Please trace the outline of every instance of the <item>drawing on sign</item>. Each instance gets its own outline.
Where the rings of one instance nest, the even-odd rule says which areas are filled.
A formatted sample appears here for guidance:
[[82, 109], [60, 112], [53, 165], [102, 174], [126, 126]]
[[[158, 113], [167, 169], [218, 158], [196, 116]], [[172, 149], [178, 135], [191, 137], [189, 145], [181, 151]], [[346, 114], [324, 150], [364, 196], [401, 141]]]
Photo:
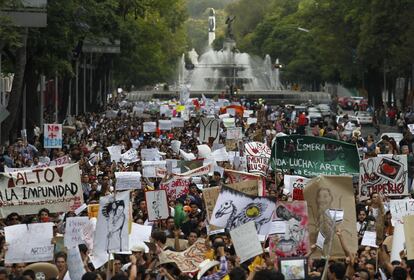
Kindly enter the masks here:
[[209, 142], [209, 138], [214, 138], [214, 143], [218, 143], [219, 139], [219, 121], [215, 119], [204, 118], [200, 118], [200, 142], [205, 143], [205, 142]]
[[108, 201], [108, 203], [103, 206], [101, 214], [106, 218], [107, 226], [107, 245], [106, 249], [108, 250], [111, 248], [122, 248], [122, 234], [124, 226], [125, 226], [126, 216], [124, 212], [126, 206], [124, 200], [116, 200], [113, 198]]
[[308, 229], [307, 231], [308, 223], [307, 205], [305, 201], [296, 201], [292, 202], [282, 202], [276, 209], [276, 221], [285, 222], [285, 232], [278, 234], [280, 239], [277, 245], [276, 251], [277, 255], [282, 257], [295, 256], [303, 256], [307, 254], [309, 246]]
[[382, 193], [389, 196], [398, 196], [408, 194], [408, 189], [406, 186], [408, 180], [407, 175], [407, 157], [404, 155], [393, 155], [392, 157], [384, 156], [366, 159], [360, 162], [360, 195], [362, 199], [367, 199], [371, 193]]
[[166, 191], [164, 190], [158, 190], [156, 191], [149, 191], [145, 193], [147, 205], [148, 213], [148, 219], [149, 221], [153, 221], [163, 219], [167, 219], [169, 216], [169, 209], [167, 199]]

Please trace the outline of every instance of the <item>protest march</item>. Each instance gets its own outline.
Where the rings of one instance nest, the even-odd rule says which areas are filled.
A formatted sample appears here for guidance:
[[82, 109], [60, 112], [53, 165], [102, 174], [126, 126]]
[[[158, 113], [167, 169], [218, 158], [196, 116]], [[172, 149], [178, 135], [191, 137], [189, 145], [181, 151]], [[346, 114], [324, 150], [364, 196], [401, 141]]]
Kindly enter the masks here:
[[[316, 128], [298, 129], [298, 118], [293, 107], [272, 107], [263, 102], [252, 102], [232, 96], [231, 100], [191, 98], [183, 104], [174, 99], [139, 102], [128, 101], [123, 95], [113, 96], [104, 112], [77, 116], [66, 123], [44, 126], [43, 134], [22, 137], [5, 147], [0, 158], [0, 202], [1, 230], [0, 279], [57, 279], [61, 280], [106, 279], [202, 279], [414, 279], [414, 201], [412, 197], [413, 158], [412, 145], [414, 139], [409, 129], [404, 129], [404, 138], [396, 146], [394, 139], [384, 136], [377, 144], [361, 136], [361, 127], [356, 128], [348, 138], [344, 132], [344, 125], [329, 117]], [[64, 125], [73, 128], [62, 132]], [[254, 117], [258, 122], [247, 122]]]

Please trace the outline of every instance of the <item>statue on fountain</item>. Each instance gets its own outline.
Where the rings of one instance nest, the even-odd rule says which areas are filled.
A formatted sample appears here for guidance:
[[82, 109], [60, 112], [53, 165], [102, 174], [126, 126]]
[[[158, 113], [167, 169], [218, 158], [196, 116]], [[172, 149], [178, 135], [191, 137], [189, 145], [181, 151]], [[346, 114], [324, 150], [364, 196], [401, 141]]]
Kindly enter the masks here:
[[235, 16], [232, 17], [228, 16], [225, 23], [226, 23], [227, 27], [226, 34], [226, 38], [233, 40], [234, 40], [234, 34], [232, 28], [232, 24], [235, 19]]

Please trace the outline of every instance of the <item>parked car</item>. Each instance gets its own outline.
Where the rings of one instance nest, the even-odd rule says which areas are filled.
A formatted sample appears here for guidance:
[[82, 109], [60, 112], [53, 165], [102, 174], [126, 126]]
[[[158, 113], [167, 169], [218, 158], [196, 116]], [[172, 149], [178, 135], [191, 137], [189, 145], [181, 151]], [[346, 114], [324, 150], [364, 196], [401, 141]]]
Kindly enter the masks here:
[[318, 108], [314, 107], [310, 107], [308, 108], [308, 112], [307, 119], [308, 117], [308, 122], [310, 125], [312, 127], [319, 124], [322, 120], [323, 122], [323, 117], [321, 113]]
[[321, 113], [323, 117], [327, 117], [331, 116], [332, 113], [331, 110], [330, 106], [326, 104], [320, 104], [316, 106], [320, 111], [320, 113]]
[[361, 125], [372, 125], [373, 121], [373, 117], [372, 116], [369, 112], [365, 111], [359, 111], [355, 113], [355, 116], [358, 120]]

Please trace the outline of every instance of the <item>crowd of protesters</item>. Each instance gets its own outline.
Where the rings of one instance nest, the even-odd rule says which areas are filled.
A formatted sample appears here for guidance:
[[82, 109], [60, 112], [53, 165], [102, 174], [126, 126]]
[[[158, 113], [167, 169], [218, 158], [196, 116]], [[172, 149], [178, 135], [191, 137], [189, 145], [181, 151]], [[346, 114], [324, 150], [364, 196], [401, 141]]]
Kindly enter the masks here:
[[[145, 111], [145, 118], [135, 114], [130, 106], [118, 96], [111, 101], [104, 111], [71, 117], [66, 123], [74, 129], [65, 133], [61, 149], [44, 149], [42, 135], [38, 126], [27, 133], [27, 138], [20, 138], [14, 143], [2, 147], [3, 152], [0, 158], [0, 171], [4, 171], [4, 166], [19, 168], [46, 164], [57, 158], [68, 155], [73, 162], [79, 163], [84, 200], [87, 204], [99, 203], [99, 199], [114, 192], [115, 171], [143, 171], [140, 161], [128, 165], [112, 161], [106, 146], [123, 145], [125, 152], [132, 148], [139, 152], [145, 148], [157, 148], [165, 159], [183, 159], [170, 146], [171, 140], [181, 140], [181, 150], [197, 155], [200, 118], [203, 114], [203, 99], [195, 102], [189, 119], [183, 128], [174, 128], [170, 131], [143, 133], [143, 121], [156, 121], [168, 118], [155, 109], [150, 108]], [[226, 177], [215, 171], [213, 176], [203, 176], [202, 187], [192, 182], [187, 196], [168, 202], [172, 208], [178, 203], [183, 204], [188, 218], [181, 228], [176, 227], [173, 217], [153, 223], [152, 242], [158, 246], [148, 251], [142, 246], [133, 246], [131, 255], [117, 255], [103, 267], [95, 269], [90, 261], [86, 245], [78, 245], [86, 272], [81, 280], [110, 279], [196, 279], [209, 280], [228, 279], [233, 280], [286, 279], [269, 256], [268, 242], [264, 242], [262, 255], [242, 263], [236, 254], [228, 232], [208, 236], [206, 226], [206, 208], [203, 201], [201, 189], [226, 184]], [[362, 158], [374, 157], [378, 154], [407, 154], [410, 193], [414, 169], [413, 145], [414, 139], [406, 124], [407, 117], [402, 115], [404, 122], [400, 129], [404, 136], [398, 143], [387, 135], [377, 142], [372, 134], [363, 139], [361, 131], [364, 127], [348, 127], [349, 117], [345, 115], [338, 124], [334, 114], [311, 128], [306, 113], [296, 112], [294, 106], [269, 106], [262, 100], [233, 100], [254, 113], [250, 116], [257, 118], [257, 123], [248, 125], [246, 118], [236, 116], [236, 125], [243, 128], [243, 142], [256, 141], [265, 143], [270, 147], [277, 134], [304, 134], [341, 140], [357, 144]], [[308, 279], [321, 279], [324, 274], [330, 279], [414, 279], [414, 259], [408, 259], [405, 251], [401, 252], [399, 261], [390, 261], [390, 248], [382, 243], [393, 234], [387, 197], [373, 193], [368, 201], [357, 201], [357, 224], [355, 228], [361, 241], [364, 231], [375, 223], [384, 223], [384, 229], [379, 238], [379, 248], [360, 246], [357, 252], [350, 252], [342, 241], [346, 259], [312, 259], [311, 252], [309, 257]], [[160, 263], [159, 253], [163, 250], [184, 251], [200, 238], [204, 238], [209, 249], [198, 273], [191, 275], [182, 273], [174, 263]], [[13, 212], [1, 221], [2, 227], [25, 223], [54, 222], [54, 236], [64, 235], [65, 218], [75, 216], [74, 212], [62, 213], [50, 213], [46, 205], [37, 215], [22, 215]], [[4, 255], [7, 248], [3, 230], [0, 239], [0, 279], [38, 279], [33, 263], [4, 263]], [[145, 224], [148, 217], [144, 191], [158, 189], [161, 182], [160, 178], [144, 178], [142, 182], [142, 188], [131, 193], [133, 223]], [[270, 169], [266, 178], [266, 194], [276, 201], [288, 199], [283, 190], [283, 175]], [[52, 272], [42, 279], [70, 279], [64, 250], [56, 248]], [[226, 129], [223, 125], [220, 129], [220, 143], [225, 144]], [[172, 239], [186, 239], [184, 247], [177, 242], [167, 243]], [[117, 110], [116, 116], [109, 117], [104, 113], [108, 110]], [[227, 162], [219, 162], [221, 166], [230, 169], [235, 167]], [[341, 239], [341, 230], [337, 229], [337, 238]], [[128, 105], [120, 108], [121, 101]], [[86, 210], [79, 215], [87, 215]], [[390, 121], [395, 122], [391, 115]]]

